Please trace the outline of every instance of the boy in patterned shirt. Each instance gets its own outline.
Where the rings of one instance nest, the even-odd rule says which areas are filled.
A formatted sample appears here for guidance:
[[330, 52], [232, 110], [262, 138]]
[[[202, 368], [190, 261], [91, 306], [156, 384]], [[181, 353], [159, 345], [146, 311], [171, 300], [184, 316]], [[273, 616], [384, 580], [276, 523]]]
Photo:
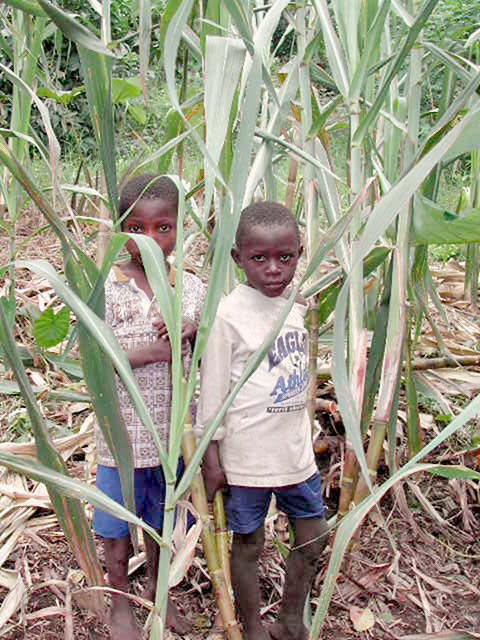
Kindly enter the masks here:
[[[139, 250], [134, 240], [130, 240], [125, 244], [131, 259], [113, 267], [105, 284], [106, 321], [112, 328], [118, 342], [127, 355], [141, 392], [164, 445], [168, 446], [172, 392], [170, 369], [171, 348], [161, 314], [147, 279]], [[131, 179], [121, 191], [119, 207], [121, 217], [130, 210], [122, 224], [122, 230], [132, 234], [139, 233], [152, 237], [161, 248], [166, 258], [174, 249], [176, 241], [178, 191], [174, 182], [166, 176], [142, 175]], [[137, 514], [158, 531], [162, 529], [165, 492], [165, 481], [156, 447], [150, 434], [137, 415], [126, 390], [117, 376], [116, 381], [121, 411], [130, 437], [134, 464], [134, 489]], [[128, 591], [128, 564], [130, 537], [127, 523], [96, 509], [93, 520], [94, 531], [103, 538], [105, 559], [109, 583], [114, 589]], [[183, 279], [182, 312], [182, 353], [187, 370], [191, 356], [191, 348], [205, 295], [205, 287], [197, 277], [185, 271]], [[96, 485], [101, 490], [119, 503], [123, 504], [120, 482], [115, 462], [98, 426], [96, 437], [98, 463]], [[111, 632], [114, 640], [136, 640], [140, 635], [127, 599], [123, 596], [112, 595]], [[157, 577], [159, 547], [147, 534], [145, 540], [147, 559], [148, 585], [143, 596], [154, 601]], [[169, 598], [166, 624], [180, 634], [188, 632], [187, 622], [179, 616], [173, 603]]]

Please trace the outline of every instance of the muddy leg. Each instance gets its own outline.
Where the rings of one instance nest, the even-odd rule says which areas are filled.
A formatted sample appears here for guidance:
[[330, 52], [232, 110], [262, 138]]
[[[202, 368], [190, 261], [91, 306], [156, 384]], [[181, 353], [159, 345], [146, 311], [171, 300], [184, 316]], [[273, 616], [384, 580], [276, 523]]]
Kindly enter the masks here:
[[294, 524], [295, 534], [295, 549], [291, 552], [287, 561], [286, 574], [286, 579], [281, 609], [277, 622], [269, 627], [269, 633], [274, 640], [308, 640], [308, 631], [303, 623], [303, 612], [306, 598], [315, 574], [319, 558], [328, 540], [328, 526], [324, 518], [313, 518], [309, 519], [297, 519]]
[[[113, 588], [126, 592], [128, 592], [128, 563], [130, 543], [130, 537], [128, 536], [118, 539], [104, 539], [104, 552], [109, 584]], [[141, 636], [140, 631], [135, 622], [133, 612], [126, 597], [116, 594], [112, 594], [111, 615], [111, 635], [114, 640], [140, 640]]]
[[258, 561], [264, 545], [264, 529], [263, 525], [251, 534], [234, 534], [231, 560], [232, 582], [241, 619], [244, 626], [244, 637], [248, 640], [269, 640], [269, 637], [261, 622], [260, 613], [260, 591], [258, 571]]

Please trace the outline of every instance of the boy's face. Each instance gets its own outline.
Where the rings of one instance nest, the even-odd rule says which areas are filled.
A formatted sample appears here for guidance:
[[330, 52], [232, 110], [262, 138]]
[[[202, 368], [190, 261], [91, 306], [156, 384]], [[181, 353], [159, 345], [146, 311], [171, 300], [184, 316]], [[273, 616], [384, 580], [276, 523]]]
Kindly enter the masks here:
[[[176, 239], [177, 210], [174, 204], [170, 201], [159, 198], [158, 199], [140, 200], [135, 206], [122, 225], [123, 231], [134, 234], [138, 233], [150, 236], [161, 248], [166, 258], [175, 247]], [[126, 249], [130, 254], [133, 262], [141, 265], [141, 257], [140, 252], [134, 240], [128, 240], [126, 244]]]
[[277, 297], [281, 295], [293, 278], [302, 249], [294, 227], [290, 225], [277, 225], [269, 226], [257, 225], [245, 230], [242, 237], [240, 247], [232, 249], [232, 256], [239, 267], [244, 270], [248, 285], [256, 289], [268, 297]]

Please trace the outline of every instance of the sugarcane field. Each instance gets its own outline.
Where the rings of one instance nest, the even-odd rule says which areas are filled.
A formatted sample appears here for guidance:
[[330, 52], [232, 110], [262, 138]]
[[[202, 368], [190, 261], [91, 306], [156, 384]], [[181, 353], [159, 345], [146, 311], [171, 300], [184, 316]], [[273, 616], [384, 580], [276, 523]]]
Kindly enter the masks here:
[[7, 640], [467, 640], [480, 638], [480, 301], [480, 0], [100, 0], [5, 0], [0, 5], [0, 638]]

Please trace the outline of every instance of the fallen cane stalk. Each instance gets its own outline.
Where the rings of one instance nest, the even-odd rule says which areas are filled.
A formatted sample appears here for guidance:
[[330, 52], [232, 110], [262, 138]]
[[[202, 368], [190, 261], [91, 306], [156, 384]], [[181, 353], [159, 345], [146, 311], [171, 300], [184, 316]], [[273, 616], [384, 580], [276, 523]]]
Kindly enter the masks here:
[[[203, 548], [211, 581], [228, 640], [242, 640], [242, 635], [236, 619], [232, 601], [230, 596], [228, 580], [225, 576], [212, 522], [209, 513], [205, 488], [200, 467], [191, 485], [191, 497], [193, 505], [202, 518], [203, 526], [201, 536]], [[195, 451], [196, 445], [190, 415], [188, 415], [182, 439], [182, 454], [187, 466]]]

